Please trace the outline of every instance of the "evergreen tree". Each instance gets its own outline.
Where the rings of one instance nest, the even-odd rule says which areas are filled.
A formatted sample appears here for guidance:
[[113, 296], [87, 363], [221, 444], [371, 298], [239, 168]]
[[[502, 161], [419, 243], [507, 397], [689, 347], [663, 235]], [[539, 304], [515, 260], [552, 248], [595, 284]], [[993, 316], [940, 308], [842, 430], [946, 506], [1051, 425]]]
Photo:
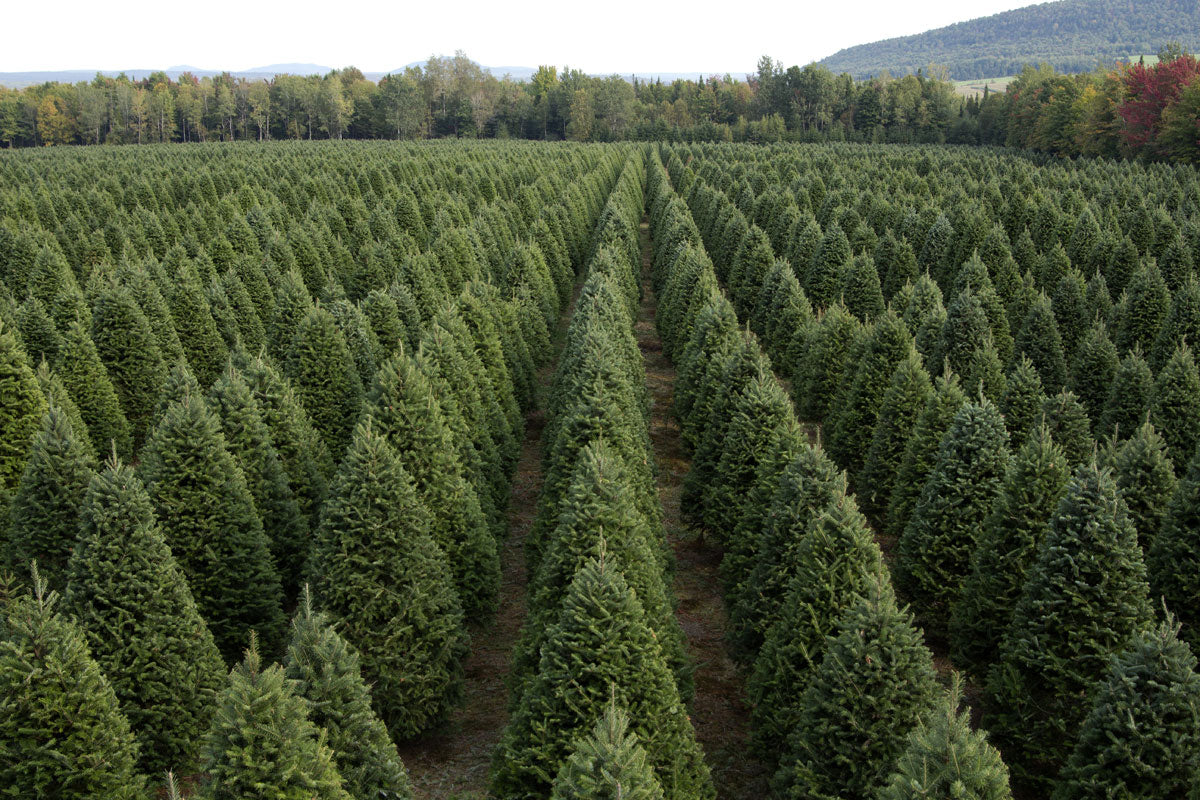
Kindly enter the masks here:
[[1115, 346], [1108, 337], [1104, 323], [1099, 320], [1083, 338], [1076, 352], [1072, 366], [1069, 388], [1077, 396], [1091, 421], [1095, 423], [1100, 420], [1120, 363]]
[[922, 366], [920, 356], [914, 348], [910, 348], [908, 355], [898, 363], [891, 377], [891, 382], [879, 408], [878, 418], [862, 470], [854, 480], [857, 495], [864, 511], [871, 514], [880, 514], [886, 510], [907, 445], [919, 417], [934, 392], [930, 378]]
[[108, 284], [98, 290], [92, 308], [92, 340], [115, 390], [129, 425], [135, 448], [141, 446], [151, 422], [167, 372], [158, 343], [149, 322], [126, 288]]
[[857, 602], [859, 596], [866, 594], [872, 581], [883, 580], [886, 572], [882, 554], [862, 516], [858, 514], [850, 496], [842, 496], [825, 506], [796, 545], [786, 593], [765, 634], [765, 638], [755, 660], [746, 689], [751, 704], [754, 745], [775, 764], [784, 753], [787, 736], [796, 726], [804, 691], [821, 661], [829, 635], [834, 634], [841, 611]]
[[371, 692], [361, 674], [359, 654], [336, 631], [327, 614], [314, 611], [311, 596], [306, 585], [297, 614], [292, 623], [292, 636], [284, 665], [286, 677], [295, 682], [296, 692], [308, 702], [308, 715], [311, 722], [324, 732], [336, 766], [343, 778], [347, 792], [356, 800], [409, 800], [412, 796], [407, 774], [385, 725], [371, 708]]
[[10, 507], [9, 534], [5, 555], [8, 567], [16, 574], [26, 573], [30, 561], [36, 560], [48, 585], [65, 586], [66, 567], [78, 534], [81, 507], [94, 463], [75, 435], [64, 412], [52, 405], [43, 419], [41, 429], [34, 438], [28, 462]]
[[241, 374], [230, 366], [214, 384], [210, 395], [214, 410], [221, 423], [227, 448], [241, 469], [262, 522], [285, 596], [295, 597], [309, 542], [308, 520], [300, 510], [258, 404]]
[[60, 798], [64, 800], [142, 800], [144, 783], [135, 773], [137, 746], [111, 686], [90, 653], [85, 636], [70, 616], [57, 611], [57, 594], [48, 590], [33, 568], [33, 593], [11, 597], [12, 586], [0, 586], [0, 777], [5, 793], [15, 798]]
[[[82, 418], [88, 428], [96, 453], [109, 453], [115, 448], [119, 458], [132, 457], [132, 442], [129, 425], [123, 413], [115, 390], [86, 328], [80, 322], [72, 322], [64, 336], [60, 375], [66, 388], [78, 406]], [[0, 333], [0, 344], [4, 337]]]
[[1147, 420], [1117, 452], [1115, 462], [1115, 478], [1120, 495], [1125, 502], [1144, 552], [1149, 555], [1164, 521], [1169, 503], [1176, 487], [1176, 477], [1163, 440]]
[[1008, 773], [998, 751], [987, 742], [986, 734], [972, 729], [969, 712], [959, 712], [962, 699], [962, 680], [955, 672], [949, 691], [940, 705], [925, 718], [911, 734], [888, 782], [876, 795], [877, 800], [909, 800], [916, 798], [955, 800], [1011, 800]]
[[179, 267], [171, 282], [171, 289], [167, 299], [179, 338], [190, 364], [202, 386], [207, 388], [216, 379], [228, 358], [228, 351], [215, 322], [203, 288], [208, 279], [202, 280], [194, 264], [186, 259]]
[[945, 636], [952, 603], [956, 601], [969, 569], [969, 561], [981, 527], [995, 506], [1009, 462], [1008, 437], [998, 409], [984, 397], [980, 402], [969, 402], [959, 410], [940, 444], [936, 462], [925, 483], [920, 498], [899, 541], [896, 577], [897, 585], [915, 604], [926, 631], [935, 636]]
[[1065, 357], [1061, 338], [1049, 300], [1045, 295], [1040, 295], [1033, 302], [1015, 339], [1015, 349], [1018, 354], [1028, 357], [1034, 365], [1048, 393], [1056, 393], [1066, 384], [1068, 377]]
[[959, 596], [951, 609], [950, 652], [955, 663], [972, 675], [982, 678], [996, 658], [1001, 637], [1010, 620], [1028, 571], [1048, 530], [1051, 515], [1066, 487], [1070, 472], [1065, 456], [1055, 444], [1048, 429], [1043, 424], [1017, 451], [1006, 473], [1002, 489], [993, 512], [984, 523], [969, 563], [970, 569]]
[[1020, 447], [1036, 430], [1041, 421], [1042, 409], [1046, 399], [1042, 389], [1042, 383], [1035, 367], [1029, 359], [1022, 356], [1013, 367], [1007, 377], [1004, 393], [1000, 399], [999, 404], [1013, 448]]
[[1123, 352], [1136, 346], [1146, 353], [1150, 353], [1160, 333], [1163, 322], [1169, 313], [1170, 295], [1156, 264], [1151, 260], [1143, 262], [1130, 279], [1127, 291], [1126, 306], [1117, 330], [1116, 345]]
[[914, 282], [912, 295], [904, 309], [904, 321], [913, 334], [916, 347], [925, 359], [926, 368], [932, 370], [938, 363], [933, 361], [940, 342], [947, 315], [941, 290], [928, 274], [923, 274]]
[[316, 597], [336, 621], [339, 633], [361, 654], [363, 674], [372, 684], [375, 707], [394, 739], [409, 739], [443, 718], [460, 693], [466, 638], [461, 607], [446, 558], [430, 534], [431, 517], [401, 462], [369, 416], [361, 422], [335, 480], [315, 538], [310, 563]]
[[602, 561], [591, 560], [578, 571], [563, 601], [558, 621], [547, 634], [536, 675], [510, 718], [493, 760], [490, 794], [502, 799], [545, 795], [574, 744], [611, 699], [627, 708], [635, 723], [634, 732], [643, 745], [667, 798], [712, 798], [716, 796], [689, 719], [640, 603], [618, 570]]
[[826, 227], [821, 243], [805, 273], [803, 287], [815, 308], [821, 309], [828, 308], [837, 300], [841, 290], [843, 269], [851, 260], [852, 254], [849, 242], [843, 230], [835, 222]]
[[1064, 273], [1055, 287], [1051, 299], [1051, 304], [1062, 339], [1065, 356], [1069, 364], [1074, 361], [1077, 348], [1087, 331], [1089, 321], [1086, 297], [1087, 287], [1083, 275], [1074, 267]]
[[917, 419], [905, 449], [888, 506], [887, 527], [890, 534], [898, 538], [904, 533], [910, 518], [921, 497], [922, 490], [936, 463], [942, 438], [966, 400], [955, 374], [948, 370], [934, 383], [933, 392]]
[[1135, 348], [1122, 359], [1115, 375], [1096, 430], [1097, 437], [1126, 436], [1137, 428], [1146, 417], [1154, 394], [1154, 382], [1151, 370], [1139, 350]]
[[88, 429], [76, 404], [57, 373], [52, 370], [46, 362], [42, 361], [34, 373], [48, 406], [57, 407], [66, 417], [72, 429], [76, 441], [88, 457], [94, 460], [96, 455]]
[[849, 263], [842, 282], [842, 296], [849, 311], [864, 322], [868, 322], [880, 316], [885, 310], [885, 301], [880, 285], [880, 279], [873, 260], [869, 255], [860, 254]]
[[895, 597], [885, 577], [872, 582], [863, 598], [840, 613], [835, 631], [825, 645], [823, 657], [802, 695], [796, 726], [789, 738], [788, 752], [773, 781], [781, 796], [788, 798], [870, 798], [885, 782], [905, 747], [909, 734], [936, 703], [937, 685], [931, 657], [909, 615], [897, 607]]
[[243, 474], [226, 447], [217, 417], [199, 396], [186, 394], [169, 407], [148, 439], [139, 469], [163, 526], [167, 542], [188, 580], [198, 607], [225, 658], [232, 661], [250, 630], [257, 630], [270, 653], [280, 649], [286, 623], [282, 611], [282, 592], [263, 529]]
[[1189, 347], [1184, 343], [1178, 348], [1157, 377], [1149, 410], [1149, 419], [1162, 436], [1167, 446], [1168, 454], [1177, 469], [1182, 469], [1188, 462], [1200, 441], [1200, 374]]
[[1136, 638], [1126, 650], [1114, 657], [1102, 682], [1092, 691], [1091, 708], [1082, 725], [1077, 744], [1054, 789], [1053, 800], [1071, 800], [1075, 798], [1120, 797], [1153, 799], [1194, 798], [1200, 791], [1200, 676], [1196, 671], [1196, 657], [1178, 635], [1178, 625], [1169, 615], [1167, 621]]
[[1096, 445], [1090, 434], [1090, 422], [1082, 405], [1073, 393], [1064, 389], [1052, 397], [1046, 398], [1042, 407], [1042, 417], [1055, 441], [1061, 448], [1069, 465], [1073, 467], [1091, 460], [1094, 454]]
[[815, 329], [805, 340], [803, 353], [789, 353], [789, 360], [798, 366], [797, 374], [793, 376], [793, 392], [797, 414], [804, 420], [816, 422], [823, 421], [829, 413], [850, 359], [850, 355], [862, 330], [861, 323], [840, 303], [835, 303], [819, 315]]
[[1153, 348], [1150, 352], [1150, 363], [1153, 370], [1161, 370], [1181, 343], [1200, 341], [1200, 282], [1193, 276], [1189, 276], [1182, 286], [1172, 295], [1170, 308]]
[[10, 331], [0, 326], [0, 395], [4, 400], [0, 414], [0, 510], [6, 509], [21, 478], [36, 434], [46, 411], [46, 401], [23, 351]]
[[296, 798], [319, 800], [351, 800], [351, 796], [345, 789], [324, 733], [307, 718], [308, 705], [277, 663], [263, 669], [256, 641], [252, 636], [244, 661], [234, 668], [217, 700], [214, 718], [204, 742], [206, 782], [199, 796], [205, 800], [289, 800]]
[[94, 658], [110, 682], [138, 742], [140, 769], [151, 776], [170, 768], [189, 770], [197, 767], [199, 737], [207, 730], [213, 703], [226, 678], [225, 665], [193, 599], [190, 588], [155, 519], [149, 496], [131, 468], [113, 462], [90, 482], [83, 505], [79, 543], [71, 557], [67, 602], [87, 637]]
[[464, 474], [453, 445], [453, 439], [439, 408], [429, 383], [412, 358], [402, 354], [380, 366], [369, 406], [376, 430], [393, 447], [402, 468], [414, 482], [418, 499], [430, 514], [430, 534], [445, 554], [467, 619], [491, 613], [496, 607], [500, 570], [496, 541], [491, 532], [474, 488]]
[[1050, 530], [1040, 546], [1000, 646], [1000, 659], [989, 671], [985, 723], [1015, 777], [1023, 787], [1043, 789], [1068, 757], [1088, 709], [1079, 702], [1102, 676], [1111, 655], [1125, 648], [1135, 635], [1146, 628], [1152, 616], [1141, 553], [1133, 527], [1111, 476], [1093, 465], [1079, 467], [1051, 519]]
[[1163, 523], [1147, 552], [1147, 569], [1153, 596], [1163, 598], [1167, 607], [1178, 617], [1182, 625], [1181, 636], [1195, 649], [1200, 649], [1200, 547], [1200, 448], [1187, 465], [1168, 504]]
[[340, 458], [348, 443], [363, 404], [363, 389], [360, 377], [344, 337], [330, 312], [318, 307], [309, 310], [300, 320], [285, 359], [285, 370], [330, 454], [336, 459]]
[[580, 739], [555, 779], [550, 800], [662, 800], [664, 794], [637, 736], [629, 730], [630, 725], [628, 715], [612, 703], [603, 713], [590, 736]]

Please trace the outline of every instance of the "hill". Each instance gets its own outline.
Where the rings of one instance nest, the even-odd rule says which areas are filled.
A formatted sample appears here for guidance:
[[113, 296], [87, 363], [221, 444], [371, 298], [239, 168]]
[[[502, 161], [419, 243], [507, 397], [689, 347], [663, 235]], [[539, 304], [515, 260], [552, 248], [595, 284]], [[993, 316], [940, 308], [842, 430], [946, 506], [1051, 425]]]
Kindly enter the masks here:
[[967, 80], [1015, 74], [1026, 64], [1049, 63], [1061, 72], [1087, 72], [1099, 64], [1157, 52], [1162, 45], [1175, 40], [1191, 51], [1200, 48], [1200, 4], [1195, 0], [1058, 0], [959, 23], [920, 34], [846, 48], [819, 62], [836, 73], [847, 72], [860, 79], [888, 70], [893, 74], [908, 74], [933, 64], [948, 67], [951, 80]]

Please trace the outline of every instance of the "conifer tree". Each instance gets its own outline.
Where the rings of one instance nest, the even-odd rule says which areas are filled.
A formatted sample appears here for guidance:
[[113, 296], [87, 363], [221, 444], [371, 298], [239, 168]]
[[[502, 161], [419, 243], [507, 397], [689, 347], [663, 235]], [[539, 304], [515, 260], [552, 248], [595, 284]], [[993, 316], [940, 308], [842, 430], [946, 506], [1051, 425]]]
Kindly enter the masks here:
[[1101, 678], [1111, 655], [1124, 649], [1135, 635], [1146, 628], [1152, 617], [1142, 557], [1135, 532], [1111, 476], [1092, 464], [1077, 469], [1056, 509], [1000, 645], [1000, 658], [988, 673], [985, 723], [1020, 786], [1044, 789], [1070, 753], [1088, 709], [1079, 702]]
[[923, 487], [936, 463], [941, 441], [966, 399], [955, 374], [948, 370], [935, 382], [932, 394], [918, 417], [904, 452], [888, 506], [887, 525], [890, 533], [898, 538], [903, 534], [911, 516], [920, 499]]
[[202, 800], [289, 800], [296, 797], [317, 800], [352, 800], [345, 788], [324, 733], [307, 718], [308, 706], [278, 663], [264, 667], [253, 635], [244, 660], [233, 669], [224, 688], [218, 696], [214, 718], [204, 742], [206, 782], [200, 792]]
[[1200, 341], [1200, 284], [1194, 276], [1190, 276], [1172, 296], [1171, 305], [1150, 355], [1151, 369], [1160, 370], [1181, 343]]
[[961, 677], [955, 672], [948, 693], [938, 706], [912, 732], [888, 782], [876, 795], [877, 800], [907, 800], [911, 798], [991, 800], [1011, 800], [1008, 771], [996, 749], [989, 744], [985, 732], [972, 730], [969, 711], [959, 712], [963, 690]]
[[914, 282], [912, 295], [903, 311], [904, 322], [913, 334], [916, 347], [925, 359], [926, 368], [932, 371], [938, 364], [932, 360], [936, 355], [947, 317], [941, 290], [928, 274], [923, 274]]
[[1160, 597], [1181, 622], [1181, 636], [1195, 649], [1200, 649], [1200, 539], [1200, 450], [1197, 450], [1188, 464], [1168, 504], [1163, 523], [1147, 552], [1147, 569], [1153, 597]]
[[500, 571], [496, 540], [492, 535], [475, 491], [465, 475], [453, 446], [453, 440], [428, 381], [410, 356], [400, 354], [380, 367], [369, 405], [376, 431], [393, 447], [402, 468], [413, 481], [418, 499], [430, 514], [430, 534], [443, 552], [452, 572], [464, 613], [469, 620], [495, 610]]
[[323, 731], [346, 790], [356, 800], [409, 800], [412, 795], [406, 771], [385, 726], [372, 709], [371, 692], [360, 671], [360, 655], [336, 631], [328, 615], [314, 610], [311, 595], [306, 585], [297, 613], [292, 622], [292, 636], [284, 663], [286, 678], [295, 682], [296, 692], [308, 702], [308, 717], [315, 726]]
[[835, 221], [825, 228], [821, 243], [805, 273], [803, 287], [814, 306], [819, 309], [829, 308], [837, 299], [842, 286], [842, 272], [851, 260], [852, 254], [849, 242], [842, 228]]
[[346, 341], [331, 313], [317, 306], [311, 309], [300, 319], [285, 360], [285, 370], [331, 455], [337, 460], [346, 448], [363, 405], [363, 386]]
[[573, 743], [584, 733], [611, 699], [629, 709], [634, 728], [667, 798], [710, 800], [716, 796], [688, 717], [657, 642], [645, 620], [644, 610], [618, 570], [600, 561], [591, 560], [577, 573], [563, 602], [557, 624], [549, 631], [541, 653], [538, 672], [509, 720], [493, 759], [490, 794], [503, 800], [547, 795], [554, 777], [569, 757]]
[[199, 738], [207, 729], [215, 696], [223, 686], [227, 671], [212, 636], [198, 610], [188, 584], [156, 521], [149, 496], [131, 468], [113, 462], [88, 485], [78, 543], [70, 561], [67, 603], [87, 637], [94, 658], [110, 682], [139, 744], [139, 766], [146, 775], [158, 775], [169, 767], [189, 771], [197, 766]]
[[1149, 409], [1149, 419], [1162, 436], [1167, 446], [1168, 454], [1177, 469], [1182, 469], [1188, 462], [1200, 441], [1200, 376], [1190, 348], [1183, 343], [1159, 373], [1155, 382], [1152, 399]]
[[308, 520], [300, 510], [258, 404], [241, 374], [230, 365], [213, 386], [210, 395], [214, 410], [221, 423], [227, 448], [241, 469], [262, 522], [285, 596], [294, 597], [298, 588], [309, 542]]
[[89, 651], [85, 636], [70, 616], [57, 610], [58, 598], [38, 576], [34, 566], [32, 593], [12, 597], [13, 586], [0, 586], [0, 753], [0, 779], [7, 795], [24, 798], [60, 798], [64, 800], [142, 800], [144, 784], [134, 771], [138, 748], [112, 688]]
[[1200, 675], [1196, 673], [1197, 658], [1178, 636], [1179, 625], [1168, 615], [1167, 620], [1134, 640], [1129, 647], [1113, 659], [1102, 682], [1091, 692], [1090, 709], [1079, 733], [1078, 742], [1054, 789], [1053, 800], [1100, 797], [1125, 797], [1151, 800], [1194, 797], [1200, 784]]
[[899, 609], [887, 578], [878, 578], [869, 585], [862, 599], [842, 611], [818, 666], [804, 690], [795, 727], [789, 738], [788, 749], [773, 782], [781, 796], [788, 798], [868, 798], [884, 784], [902, 752], [911, 731], [936, 702], [937, 686], [931, 655], [909, 615]]
[[864, 511], [873, 515], [886, 511], [906, 447], [917, 421], [933, 392], [932, 383], [915, 348], [910, 348], [908, 355], [898, 363], [891, 377], [891, 382], [879, 408], [878, 418], [862, 470], [854, 479], [856, 492]]
[[1038, 373], [1047, 393], [1055, 393], [1065, 385], [1068, 379], [1066, 361], [1061, 338], [1049, 300], [1043, 293], [1033, 301], [1015, 338], [1015, 353], [1029, 357]]
[[969, 569], [969, 563], [981, 527], [995, 506], [1010, 459], [1007, 433], [998, 409], [983, 397], [979, 402], [969, 402], [959, 410], [941, 442], [935, 465], [925, 483], [919, 500], [899, 542], [896, 575], [897, 585], [913, 602], [927, 632], [935, 636], [945, 636], [952, 604], [956, 601]]
[[1011, 446], [1015, 449], [1021, 446], [1036, 430], [1041, 421], [1042, 409], [1046, 399], [1042, 389], [1041, 380], [1032, 362], [1023, 355], [1012, 368], [1006, 380], [1004, 395], [1000, 398], [999, 407], [1009, 434]]
[[1149, 555], [1165, 518], [1168, 506], [1176, 487], [1176, 475], [1166, 451], [1166, 444], [1147, 420], [1117, 452], [1114, 467], [1115, 478], [1119, 492], [1125, 502], [1144, 552]]
[[92, 308], [92, 340], [120, 401], [121, 408], [130, 426], [134, 447], [140, 447], [149, 428], [167, 372], [158, 343], [149, 322], [126, 288], [108, 284], [98, 290]]
[[0, 510], [6, 509], [21, 478], [36, 434], [46, 412], [46, 401], [23, 351], [10, 331], [0, 326], [0, 397], [4, 398], [3, 409], [0, 413]]
[[929, 359], [933, 364], [949, 363], [950, 368], [963, 375], [975, 350], [982, 345], [990, 328], [986, 314], [976, 292], [968, 286], [954, 298], [947, 310], [947, 315], [937, 347], [930, 352]]
[[885, 301], [880, 285], [880, 279], [873, 260], [869, 255], [860, 254], [849, 263], [842, 282], [842, 297], [849, 311], [864, 322], [868, 322], [880, 316], [885, 310]]
[[41, 429], [34, 438], [28, 462], [11, 503], [5, 561], [9, 569], [19, 575], [28, 571], [30, 561], [37, 561], [43, 578], [48, 585], [65, 586], [67, 562], [75, 545], [79, 527], [80, 509], [94, 465], [92, 458], [77, 439], [64, 412], [52, 405], [42, 420]]
[[173, 278], [167, 299], [179, 338], [190, 364], [202, 386], [207, 388], [217, 378], [228, 357], [228, 351], [213, 318], [212, 311], [203, 289], [207, 279], [201, 279], [194, 264], [189, 261], [183, 261]]
[[1136, 429], [1146, 417], [1154, 394], [1154, 380], [1149, 366], [1136, 347], [1123, 358], [1114, 376], [1096, 431], [1097, 437], [1125, 436]]
[[629, 716], [612, 702], [606, 709], [589, 736], [578, 741], [568, 759], [559, 772], [552, 787], [551, 800], [661, 800], [664, 796], [661, 786], [636, 735], [629, 730]]
[[854, 316], [839, 302], [827, 308], [819, 315], [814, 332], [806, 339], [804, 352], [790, 354], [789, 360], [797, 366], [797, 374], [793, 376], [793, 393], [797, 408], [797, 414], [804, 420], [817, 422], [826, 419], [842, 381], [854, 345], [863, 328]]
[[1064, 273], [1053, 290], [1051, 304], [1062, 339], [1065, 358], [1069, 364], [1073, 363], [1078, 346], [1088, 329], [1088, 322], [1086, 294], [1087, 288], [1085, 280], [1079, 270], [1073, 267]]
[[951, 609], [950, 632], [950, 651], [955, 664], [972, 675], [983, 678], [996, 658], [1000, 640], [1010, 620], [1028, 571], [1048, 530], [1050, 518], [1066, 487], [1070, 472], [1066, 459], [1045, 425], [1041, 426], [1017, 451], [1005, 475], [1004, 482], [994, 510], [984, 523], [969, 562], [970, 569], [961, 592]]
[[882, 554], [862, 516], [858, 514], [851, 497], [843, 495], [824, 507], [796, 545], [788, 588], [766, 632], [764, 641], [754, 661], [746, 692], [752, 704], [753, 739], [756, 747], [774, 763], [783, 755], [788, 734], [795, 728], [804, 691], [821, 660], [828, 637], [836, 631], [837, 620], [844, 609], [854, 604], [874, 580], [882, 580], [886, 574]]
[[1116, 345], [1123, 352], [1136, 346], [1146, 353], [1150, 353], [1160, 333], [1161, 327], [1169, 312], [1170, 294], [1153, 259], [1143, 262], [1132, 275], [1127, 290], [1126, 306], [1117, 330]]
[[1093, 457], [1096, 445], [1090, 433], [1091, 428], [1089, 419], [1082, 405], [1073, 393], [1064, 389], [1057, 394], [1044, 400], [1042, 408], [1042, 418], [1056, 442], [1061, 448], [1069, 464], [1073, 467], [1088, 461]]
[[34, 373], [48, 406], [55, 406], [65, 415], [77, 441], [89, 458], [95, 459], [96, 455], [87, 426], [84, 422], [78, 407], [58, 375], [46, 362], [42, 361]]
[[395, 740], [412, 738], [443, 718], [460, 693], [466, 639], [460, 602], [445, 555], [430, 535], [431, 517], [401, 462], [369, 416], [361, 422], [334, 482], [315, 539], [310, 564], [315, 596], [336, 622], [338, 631], [360, 653], [364, 677], [373, 684], [373, 704]]
[[250, 630], [257, 630], [269, 653], [280, 649], [286, 623], [282, 611], [283, 596], [267, 540], [243, 474], [226, 448], [218, 419], [201, 397], [188, 393], [171, 405], [150, 435], [138, 471], [145, 482], [168, 543], [189, 582], [195, 601], [226, 661], [234, 659]]
[[80, 322], [74, 322], [67, 328], [60, 360], [60, 375], [66, 388], [78, 406], [82, 418], [88, 428], [96, 453], [109, 453], [115, 447], [119, 457], [128, 458], [132, 456], [132, 442], [129, 425], [122, 411], [116, 393], [87, 330]]
[[1093, 425], [1100, 420], [1120, 363], [1115, 346], [1108, 337], [1104, 323], [1098, 320], [1083, 338], [1077, 350], [1072, 364], [1069, 388], [1077, 396]]

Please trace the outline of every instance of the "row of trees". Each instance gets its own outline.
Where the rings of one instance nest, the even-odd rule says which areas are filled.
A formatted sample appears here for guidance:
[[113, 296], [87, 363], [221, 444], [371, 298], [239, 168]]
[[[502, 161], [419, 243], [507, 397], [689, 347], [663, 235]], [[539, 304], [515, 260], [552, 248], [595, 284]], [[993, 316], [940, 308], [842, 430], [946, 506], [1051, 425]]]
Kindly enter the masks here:
[[[775, 196], [776, 170], [787, 167], [734, 149], [716, 153], [667, 151], [670, 179], [688, 202], [696, 221], [678, 223], [665, 252], [664, 300], [695, 309], [700, 294], [728, 287], [732, 302], [724, 312], [696, 318], [682, 349], [681, 396], [684, 433], [696, 417], [695, 399], [716, 392], [695, 431], [695, 522], [724, 537], [733, 642], [753, 664], [748, 690], [755, 705], [756, 740], [770, 758], [781, 759], [777, 784], [787, 797], [833, 794], [821, 785], [825, 763], [805, 760], [805, 745], [817, 752], [843, 725], [820, 718], [842, 683], [821, 677], [842, 648], [863, 644], [864, 622], [843, 642], [825, 637], [841, 569], [851, 569], [849, 597], [834, 608], [850, 608], [873, 575], [888, 574], [911, 603], [928, 641], [948, 646], [953, 662], [982, 687], [983, 723], [1008, 761], [1018, 784], [1056, 798], [1133, 790], [1146, 797], [1183, 796], [1199, 775], [1194, 577], [1200, 543], [1189, 520], [1195, 515], [1194, 471], [1200, 469], [1200, 375], [1187, 344], [1200, 305], [1190, 245], [1179, 277], [1168, 284], [1153, 257], [1156, 244], [1133, 248], [1139, 255], [1129, 276], [1083, 252], [1093, 239], [1091, 210], [1045, 238], [1036, 265], [1013, 284], [1017, 256], [937, 221], [907, 250], [877, 206], [879, 195], [903, 196], [902, 156], [871, 178], [856, 176], [857, 190], [823, 204], [793, 183], [792, 193]], [[789, 431], [791, 404], [783, 404], [758, 345], [736, 344], [740, 319], [759, 339], [789, 382], [800, 418], [820, 424], [824, 449]], [[836, 223], [839, 203], [876, 207], [868, 227], [880, 238], [847, 236]], [[1105, 174], [1071, 170], [1093, 196], [1114, 180], [1137, 180], [1134, 167]], [[886, 685], [870, 706], [903, 730], [907, 724]], [[885, 569], [867, 523], [896, 543], [890, 570]], [[1197, 212], [1189, 202], [1164, 216], [1177, 226]], [[736, 173], [763, 191], [723, 191]], [[1164, 175], [1152, 196], [1165, 200], [1175, 181]], [[916, 671], [902, 677], [906, 698], [921, 684]], [[726, 512], [731, 497], [744, 497], [740, 521]], [[862, 764], [860, 750], [849, 748], [842, 770]], [[1136, 234], [1132, 215], [1114, 231], [1126, 239]], [[959, 762], [977, 781], [995, 770]], [[1115, 303], [1101, 284], [1111, 277], [1123, 293]], [[1158, 626], [1153, 595], [1169, 610]], [[708, 366], [694, 378], [683, 358]], [[1094, 278], [1085, 285], [1076, 263], [1084, 262]], [[722, 481], [735, 481], [729, 494], [717, 494]], [[877, 782], [886, 759], [868, 773]]]
[[[485, 624], [496, 605], [506, 504], [536, 370], [546, 360], [547, 332], [625, 158], [619, 150], [572, 148], [540, 157], [529, 149], [494, 144], [477, 150], [313, 145], [299, 149], [278, 145], [274, 161], [262, 153], [205, 167], [208, 148], [162, 150], [157, 164], [128, 151], [30, 153], [7, 164], [0, 185], [0, 380], [3, 386], [0, 553], [0, 687], [6, 702], [3, 777], [21, 796], [145, 797], [169, 770], [203, 777], [203, 797], [407, 797], [407, 782], [393, 743], [418, 736], [443, 719], [458, 699], [471, 624]], [[187, 208], [157, 200], [175, 174], [204, 183]], [[299, 164], [326, 187], [291, 206], [291, 168]], [[31, 205], [23, 158], [38, 160], [43, 183]], [[83, 177], [96, 165], [124, 180], [98, 184]], [[365, 176], [364, 184], [333, 178], [352, 170]], [[73, 229], [94, 231], [80, 250]]]

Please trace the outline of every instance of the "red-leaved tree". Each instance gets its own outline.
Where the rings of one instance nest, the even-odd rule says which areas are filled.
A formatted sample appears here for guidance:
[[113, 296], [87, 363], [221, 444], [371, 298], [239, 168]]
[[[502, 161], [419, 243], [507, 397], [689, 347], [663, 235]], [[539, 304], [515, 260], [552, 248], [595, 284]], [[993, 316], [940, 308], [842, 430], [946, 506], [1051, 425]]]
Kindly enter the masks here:
[[1140, 64], [1132, 65], [1123, 69], [1121, 76], [1126, 96], [1117, 111], [1125, 123], [1124, 137], [1127, 147], [1135, 154], [1165, 155], [1158, 140], [1161, 131], [1164, 111], [1177, 102], [1185, 88], [1200, 77], [1200, 62], [1189, 53], [1167, 61], [1161, 61], [1150, 67]]

